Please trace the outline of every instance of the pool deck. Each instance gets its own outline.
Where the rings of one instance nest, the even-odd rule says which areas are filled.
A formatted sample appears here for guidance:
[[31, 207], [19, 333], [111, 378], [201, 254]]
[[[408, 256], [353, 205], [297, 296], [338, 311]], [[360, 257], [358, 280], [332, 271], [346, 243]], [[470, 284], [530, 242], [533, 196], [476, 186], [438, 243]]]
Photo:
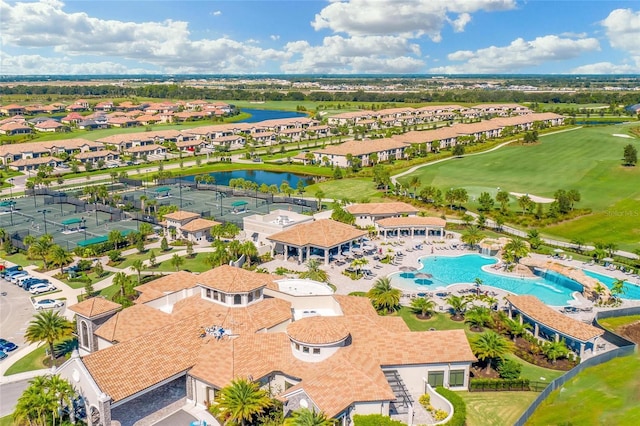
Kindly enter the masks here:
[[[388, 247], [404, 254], [402, 260], [396, 260], [395, 264], [383, 264], [373, 259], [373, 256], [364, 256], [370, 262], [362, 268], [370, 270], [374, 274], [374, 278], [353, 280], [348, 276], [344, 275], [343, 271], [349, 267], [349, 261], [340, 266], [332, 263], [328, 266], [321, 266], [329, 274], [329, 282], [337, 287], [336, 294], [348, 294], [352, 292], [366, 292], [371, 288], [376, 279], [387, 276], [400, 271], [401, 266], [419, 267], [418, 258], [432, 255], [443, 256], [458, 256], [466, 254], [478, 254], [478, 249], [470, 250], [459, 240], [458, 236], [452, 233], [455, 237], [442, 240], [430, 239], [426, 245], [423, 238], [404, 238], [400, 239], [390, 238], [386, 240], [382, 238], [374, 238], [368, 243], [382, 249], [384, 253]], [[580, 261], [574, 260], [552, 259], [545, 255], [531, 254], [531, 257], [545, 261], [552, 260], [565, 266], [589, 270], [616, 278], [624, 279], [632, 285], [640, 285], [640, 278], [626, 274], [618, 270], [612, 271], [600, 265], [588, 265]], [[597, 307], [577, 291], [574, 295], [575, 301], [572, 305], [582, 308], [591, 308], [591, 312], [580, 312], [570, 314], [572, 318], [587, 321], [593, 319], [596, 311], [608, 309]], [[306, 270], [306, 266], [292, 259], [286, 260], [279, 258], [266, 263], [261, 266], [272, 272], [278, 267], [282, 267], [299, 272]], [[448, 285], [443, 292], [449, 292], [453, 294], [463, 294], [476, 287], [472, 283]], [[503, 298], [510, 293], [504, 290], [483, 285], [481, 291], [487, 291], [498, 300], [500, 307], [504, 305]], [[407, 305], [417, 296], [419, 291], [403, 290], [402, 304]], [[433, 300], [437, 303], [439, 311], [447, 309], [443, 297], [438, 297], [434, 295]], [[622, 299], [622, 307], [635, 306], [640, 306], [640, 300], [632, 300]], [[495, 273], [516, 277], [521, 277], [522, 273], [507, 273], [500, 270]], [[422, 250], [412, 249], [418, 244], [422, 244]], [[490, 267], [488, 272], [494, 272]]]

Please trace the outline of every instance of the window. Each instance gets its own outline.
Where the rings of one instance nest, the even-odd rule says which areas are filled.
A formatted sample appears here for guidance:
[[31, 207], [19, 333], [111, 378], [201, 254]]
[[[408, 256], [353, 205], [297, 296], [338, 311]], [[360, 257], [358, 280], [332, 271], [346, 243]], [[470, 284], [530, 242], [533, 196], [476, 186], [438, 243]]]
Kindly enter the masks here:
[[248, 301], [250, 304], [253, 300], [253, 293], [251, 292], [249, 293], [248, 294]]
[[226, 303], [226, 295], [224, 293], [220, 293], [220, 300], [222, 303]]
[[208, 298], [212, 298], [212, 293], [211, 289], [206, 289], [206, 297]]
[[299, 351], [300, 349], [300, 345], [296, 343], [295, 345], [295, 349]]
[[255, 290], [254, 295], [254, 297], [256, 300], [260, 298], [261, 296], [261, 290]]
[[86, 348], [89, 348], [89, 336], [87, 323], [83, 320], [81, 323], [81, 345]]
[[214, 300], [218, 300], [219, 298], [219, 292], [214, 290], [213, 293], [213, 298]]
[[460, 387], [464, 385], [465, 374], [465, 370], [451, 370], [449, 374], [449, 386], [452, 387]]
[[313, 348], [313, 354], [316, 355], [320, 355], [320, 348]]
[[430, 371], [428, 374], [428, 384], [434, 388], [438, 386], [443, 386], [444, 382], [444, 371]]
[[234, 304], [237, 305], [241, 304], [242, 303], [242, 299], [241, 295], [237, 294], [235, 295], [234, 296]]
[[309, 353], [309, 347], [303, 346], [302, 351], [304, 353]]
[[285, 380], [284, 383], [284, 389], [287, 390], [295, 385]]

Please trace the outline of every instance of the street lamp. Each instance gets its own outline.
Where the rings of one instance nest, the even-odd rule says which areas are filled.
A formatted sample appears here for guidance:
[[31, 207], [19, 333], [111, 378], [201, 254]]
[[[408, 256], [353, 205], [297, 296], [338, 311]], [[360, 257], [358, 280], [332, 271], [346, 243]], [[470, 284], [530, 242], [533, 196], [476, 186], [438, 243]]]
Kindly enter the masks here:
[[9, 178], [8, 180], [10, 183], [11, 184], [9, 190], [10, 188], [10, 197], [12, 200], [12, 190], [14, 178]]
[[43, 215], [44, 225], [44, 229], [46, 235], [47, 233], [47, 227], [46, 214], [51, 212], [51, 211], [47, 209], [42, 209], [44, 210], [38, 210], [38, 213], [42, 213]]
[[95, 209], [95, 213], [96, 227], [98, 226], [98, 206], [97, 208], [98, 203], [96, 201], [94, 204]]
[[84, 233], [84, 239], [86, 242], [87, 236], [87, 231], [86, 222], [86, 218], [82, 217], [81, 219], [82, 221], [82, 225]]
[[13, 214], [14, 208], [16, 203], [14, 201], [10, 201], [10, 212], [11, 226], [15, 225], [14, 224], [13, 219]]
[[180, 209], [182, 210], [183, 205], [182, 200], [182, 184], [180, 183], [178, 183], [179, 188], [180, 204]]

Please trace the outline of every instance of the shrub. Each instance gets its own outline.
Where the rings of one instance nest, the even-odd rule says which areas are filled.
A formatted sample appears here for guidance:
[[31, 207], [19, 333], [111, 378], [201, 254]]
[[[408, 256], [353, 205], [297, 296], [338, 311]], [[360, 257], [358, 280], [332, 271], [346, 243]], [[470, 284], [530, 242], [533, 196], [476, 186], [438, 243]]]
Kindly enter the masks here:
[[499, 373], [501, 378], [506, 379], [519, 379], [522, 369], [522, 365], [514, 360], [509, 359], [505, 359], [500, 362], [498, 368]]
[[454, 411], [452, 418], [444, 425], [448, 426], [464, 426], [466, 422], [466, 407], [465, 403], [459, 395], [454, 392], [444, 388], [438, 387], [435, 391], [445, 398], [452, 404]]
[[403, 426], [404, 423], [394, 420], [389, 417], [376, 414], [370, 415], [354, 415], [353, 419], [354, 421], [354, 426]]
[[430, 395], [425, 393], [426, 394], [421, 395], [419, 399], [419, 403], [425, 408], [430, 407]]
[[529, 390], [529, 379], [472, 379], [470, 382], [470, 391], [479, 390], [490, 390], [494, 391], [503, 390]]
[[115, 263], [116, 262], [120, 260], [121, 256], [121, 252], [118, 250], [112, 250], [108, 252], [108, 256], [111, 262]]
[[446, 411], [437, 409], [433, 414], [433, 416], [436, 421], [441, 421], [447, 418], [448, 414]]

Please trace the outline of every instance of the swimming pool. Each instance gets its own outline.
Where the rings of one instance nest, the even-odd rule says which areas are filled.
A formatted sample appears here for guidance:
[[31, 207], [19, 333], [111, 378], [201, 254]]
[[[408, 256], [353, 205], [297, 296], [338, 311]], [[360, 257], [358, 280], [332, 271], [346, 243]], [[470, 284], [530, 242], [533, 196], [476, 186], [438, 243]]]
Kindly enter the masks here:
[[391, 275], [392, 284], [399, 288], [412, 291], [436, 291], [440, 288], [459, 283], [473, 283], [476, 278], [480, 278], [485, 286], [491, 286], [520, 295], [530, 294], [535, 296], [548, 305], [555, 306], [563, 306], [573, 299], [572, 293], [582, 291], [582, 286], [576, 282], [558, 274], [548, 273], [545, 277], [521, 278], [490, 273], [480, 269], [484, 266], [497, 263], [497, 259], [474, 254], [466, 254], [453, 257], [443, 256], [428, 256], [420, 259], [421, 266], [418, 271], [433, 275], [428, 279], [419, 279], [411, 278], [411, 274], [403, 273], [396, 273]]
[[[621, 294], [619, 298], [626, 299], [640, 299], [640, 286], [628, 282], [624, 284], [625, 293]], [[582, 270], [586, 275], [591, 277], [597, 279], [610, 289], [612, 288], [613, 284], [617, 279], [610, 276], [601, 274], [588, 270]]]

